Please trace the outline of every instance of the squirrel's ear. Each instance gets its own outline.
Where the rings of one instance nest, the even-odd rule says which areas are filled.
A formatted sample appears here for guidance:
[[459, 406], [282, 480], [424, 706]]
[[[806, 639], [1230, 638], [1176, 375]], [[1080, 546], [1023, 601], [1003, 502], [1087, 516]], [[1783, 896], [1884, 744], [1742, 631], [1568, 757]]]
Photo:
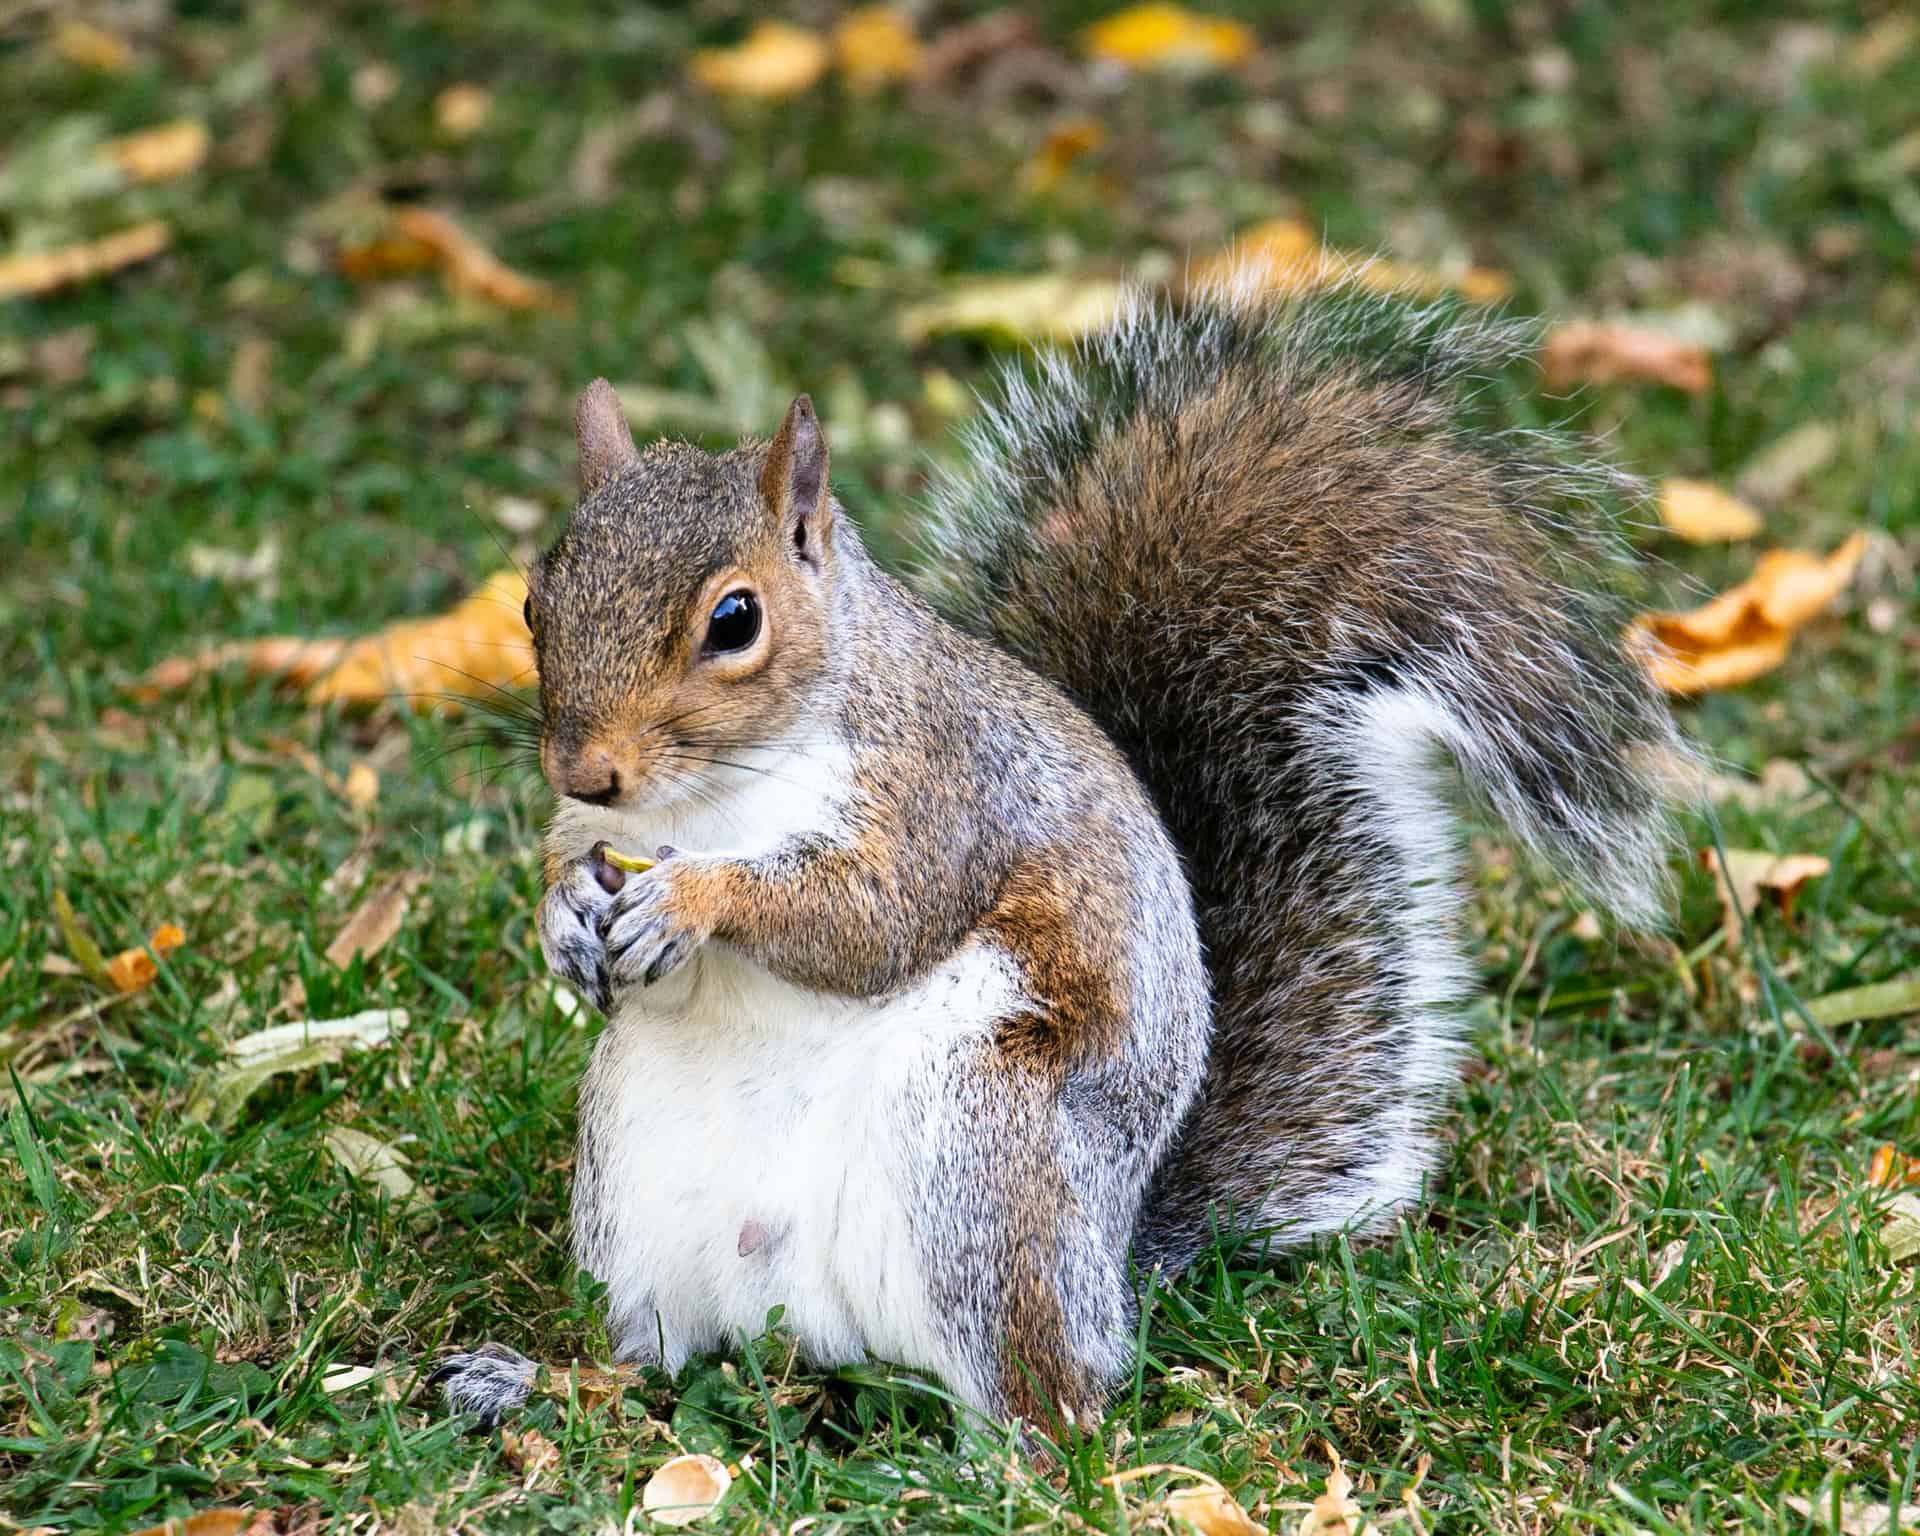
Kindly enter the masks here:
[[798, 556], [815, 564], [830, 532], [831, 504], [828, 492], [828, 447], [809, 396], [803, 393], [794, 399], [771, 445], [760, 479], [760, 488], [769, 507], [781, 521]]
[[605, 378], [595, 378], [577, 397], [574, 413], [581, 491], [590, 494], [639, 455], [617, 394]]

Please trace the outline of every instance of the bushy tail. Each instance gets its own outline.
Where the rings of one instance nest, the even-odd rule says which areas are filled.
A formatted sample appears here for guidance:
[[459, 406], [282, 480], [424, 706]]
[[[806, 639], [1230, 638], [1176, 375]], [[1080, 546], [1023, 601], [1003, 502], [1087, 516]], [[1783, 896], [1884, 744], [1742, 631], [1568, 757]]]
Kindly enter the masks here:
[[1549, 435], [1500, 431], [1476, 419], [1476, 384], [1527, 345], [1527, 328], [1340, 290], [1279, 305], [1217, 297], [1183, 305], [1148, 299], [1079, 350], [1012, 371], [971, 435], [968, 468], [938, 483], [928, 587], [945, 611], [1059, 683], [1113, 735], [1149, 788], [1189, 864], [1215, 989], [1216, 1019], [1208, 1081], [1149, 1198], [1136, 1245], [1142, 1261], [1185, 1262], [1218, 1224], [1278, 1229], [1283, 1239], [1383, 1223], [1421, 1191], [1459, 1047], [1458, 1005], [1472, 978], [1459, 941], [1450, 761], [1483, 804], [1548, 864], [1629, 920], [1657, 915], [1666, 800], [1662, 768], [1680, 752], [1666, 708], [1619, 645], [1619, 622], [1595, 568], [1616, 555], [1601, 512], [1623, 485]]

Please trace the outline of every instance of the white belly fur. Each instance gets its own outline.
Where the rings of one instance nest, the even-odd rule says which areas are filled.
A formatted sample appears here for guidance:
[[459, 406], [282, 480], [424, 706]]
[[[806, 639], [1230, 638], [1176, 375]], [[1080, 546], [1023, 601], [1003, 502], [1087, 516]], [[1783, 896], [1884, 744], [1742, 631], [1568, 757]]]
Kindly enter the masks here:
[[[582, 1087], [582, 1138], [592, 1138], [597, 1187], [595, 1219], [576, 1207], [577, 1257], [607, 1287], [616, 1350], [678, 1367], [691, 1352], [759, 1333], [775, 1305], [809, 1356], [826, 1364], [860, 1359], [863, 1353], [935, 1367], [966, 1397], [985, 1387], [944, 1347], [926, 1298], [908, 1205], [911, 1173], [950, 1137], [939, 1089], [953, 1051], [971, 1049], [1020, 1002], [1019, 975], [1005, 951], [976, 938], [918, 985], [882, 1000], [826, 996], [784, 982], [724, 944], [710, 944], [673, 978], [618, 998]], [[689, 852], [752, 853], [798, 831], [832, 825], [838, 808], [832, 764], [783, 762], [781, 775], [735, 783], [718, 807], [682, 806], [638, 817], [563, 802], [551, 833], [562, 853], [582, 853], [601, 836], [634, 853], [667, 841]], [[765, 1236], [756, 1252], [739, 1253], [749, 1222]]]

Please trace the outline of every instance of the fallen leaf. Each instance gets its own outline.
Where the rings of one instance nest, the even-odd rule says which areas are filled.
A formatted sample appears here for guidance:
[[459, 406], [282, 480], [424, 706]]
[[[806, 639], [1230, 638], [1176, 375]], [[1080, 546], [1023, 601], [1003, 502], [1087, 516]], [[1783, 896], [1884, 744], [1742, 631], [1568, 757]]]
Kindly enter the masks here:
[[1920, 1159], [1901, 1154], [1892, 1144], [1883, 1144], [1875, 1150], [1869, 1164], [1867, 1182], [1876, 1187], [1892, 1190], [1920, 1186]]
[[435, 127], [446, 138], [457, 140], [469, 138], [483, 126], [491, 111], [492, 97], [488, 91], [478, 85], [462, 82], [448, 87], [437, 95], [434, 104]]
[[322, 1377], [321, 1390], [328, 1395], [335, 1395], [349, 1391], [379, 1377], [382, 1373], [382, 1368], [373, 1366], [347, 1366], [333, 1368]]
[[778, 21], [761, 21], [737, 47], [701, 50], [692, 56], [688, 72], [698, 84], [719, 94], [766, 99], [786, 98], [813, 88], [825, 73], [833, 53], [828, 43], [815, 33]]
[[130, 44], [120, 35], [80, 19], [68, 19], [58, 23], [51, 36], [50, 45], [56, 54], [70, 63], [102, 73], [121, 74], [132, 66], [133, 56]]
[[536, 1429], [528, 1428], [518, 1432], [505, 1429], [501, 1430], [501, 1445], [504, 1458], [515, 1471], [521, 1474], [526, 1485], [531, 1486], [547, 1473], [557, 1470], [561, 1463], [560, 1450]]
[[[112, 985], [105, 957], [97, 944], [81, 925], [64, 889], [55, 888], [53, 896], [55, 915], [68, 951], [81, 972], [103, 985]], [[43, 970], [49, 969], [43, 960]], [[49, 954], [45, 960], [55, 959]]]
[[1218, 1485], [1182, 1488], [1168, 1493], [1164, 1502], [1169, 1515], [1192, 1525], [1205, 1536], [1266, 1536], [1265, 1529], [1253, 1521], [1239, 1503]]
[[1880, 1235], [1891, 1261], [1897, 1264], [1920, 1255], [1920, 1195], [1904, 1192], [1895, 1195], [1889, 1203]]
[[1896, 1524], [1893, 1510], [1888, 1503], [1837, 1498], [1828, 1491], [1811, 1500], [1800, 1496], [1787, 1496], [1785, 1504], [1817, 1528], [1834, 1536], [1909, 1536], [1920, 1529], [1920, 1503], [1900, 1507]]
[[325, 951], [329, 964], [344, 968], [357, 956], [372, 956], [394, 937], [403, 922], [412, 893], [425, 879], [420, 872], [407, 872], [393, 877], [381, 884], [354, 912]]
[[899, 334], [914, 344], [938, 334], [975, 334], [1012, 342], [1065, 341], [1085, 336], [1110, 321], [1120, 311], [1124, 290], [1120, 283], [1059, 273], [1020, 277], [963, 279], [953, 284], [944, 297], [905, 309], [898, 318]]
[[1381, 258], [1369, 258], [1324, 246], [1308, 223], [1284, 217], [1251, 227], [1195, 270], [1188, 286], [1292, 296], [1346, 282], [1379, 293], [1432, 297], [1451, 290], [1472, 302], [1493, 303], [1508, 297], [1511, 280], [1494, 269], [1471, 266], [1452, 276]]
[[1236, 21], [1197, 13], [1170, 3], [1148, 3], [1121, 11], [1089, 26], [1082, 35], [1084, 49], [1092, 58], [1133, 68], [1196, 70], [1231, 67], [1247, 61], [1257, 48], [1253, 30]]
[[275, 1076], [308, 1070], [340, 1061], [349, 1051], [380, 1046], [407, 1027], [409, 1014], [397, 1010], [370, 1010], [341, 1019], [297, 1021], [260, 1030], [234, 1040], [226, 1048], [231, 1064], [201, 1078], [189, 1095], [183, 1117], [224, 1130], [232, 1126], [253, 1094]]
[[1724, 865], [1716, 848], [1698, 849], [1701, 864], [1714, 872], [1722, 908], [1723, 928], [1730, 942], [1739, 942], [1743, 916], [1753, 914], [1764, 896], [1771, 896], [1789, 919], [1798, 892], [1809, 882], [1830, 872], [1830, 861], [1821, 856], [1802, 854], [1781, 855], [1763, 851], [1726, 848]]
[[149, 221], [94, 240], [52, 249], [16, 253], [0, 258], [0, 299], [42, 294], [108, 274], [155, 257], [168, 248], [172, 238], [170, 227], [162, 221]]
[[1100, 120], [1083, 116], [1068, 119], [1054, 126], [1037, 152], [1022, 168], [1019, 177], [1021, 185], [1031, 192], [1045, 192], [1058, 185], [1075, 162], [1102, 147], [1106, 140], [1106, 131]]
[[310, 702], [367, 705], [402, 696], [422, 710], [451, 702], [449, 696], [482, 694], [532, 678], [531, 642], [522, 613], [527, 588], [518, 571], [499, 572], [448, 612], [422, 619], [402, 621], [358, 640], [280, 636], [216, 645], [194, 656], [169, 658], [149, 670], [134, 689], [135, 696], [149, 701], [187, 686], [199, 677], [231, 665], [244, 665], [250, 674], [307, 687]]
[[350, 1127], [336, 1126], [326, 1132], [324, 1143], [335, 1159], [352, 1177], [375, 1186], [399, 1206], [420, 1203], [421, 1197], [414, 1180], [407, 1171], [409, 1161], [398, 1150], [379, 1138]]
[[1920, 1012], [1920, 976], [1877, 983], [1831, 993], [1806, 1004], [1807, 1013], [1820, 1024], [1829, 1027]]
[[422, 206], [392, 209], [385, 232], [369, 242], [343, 247], [336, 257], [337, 266], [348, 276], [360, 282], [437, 268], [454, 292], [511, 309], [565, 309], [566, 301], [549, 285], [510, 268], [448, 215]]
[[1639, 652], [1655, 682], [1667, 692], [1684, 695], [1737, 685], [1774, 669], [1786, 658], [1794, 633], [1827, 607], [1849, 583], [1866, 548], [1866, 535], [1856, 533], [1825, 559], [1800, 550], [1773, 550], [1762, 556], [1749, 579], [1694, 610], [1642, 614], [1629, 625], [1626, 638], [1629, 647]]
[[1795, 801], [1813, 789], [1812, 781], [1804, 768], [1791, 760], [1774, 758], [1763, 764], [1759, 779], [1754, 781], [1730, 775], [1708, 774], [1699, 782], [1715, 803], [1731, 803], [1749, 810], [1758, 810]]
[[651, 1475], [642, 1493], [642, 1507], [655, 1523], [671, 1526], [689, 1526], [704, 1517], [724, 1498], [730, 1486], [731, 1476], [724, 1465], [712, 1455], [697, 1454], [678, 1456], [666, 1462]]
[[357, 760], [350, 767], [341, 786], [342, 796], [352, 808], [363, 812], [372, 808], [379, 798], [380, 782], [377, 770], [364, 760]]
[[1673, 477], [1662, 484], [1658, 504], [1660, 520], [1667, 530], [1692, 543], [1703, 544], [1748, 538], [1758, 533], [1764, 524], [1758, 512], [1746, 502], [1706, 481]]
[[129, 181], [145, 183], [165, 182], [188, 175], [202, 164], [212, 143], [206, 124], [194, 119], [181, 119], [163, 126], [104, 141], [98, 153], [114, 164]]
[[256, 588], [265, 596], [273, 596], [281, 553], [278, 538], [269, 533], [251, 553], [191, 542], [182, 551], [182, 562], [193, 576], [199, 579]]
[[1582, 320], [1564, 323], [1549, 330], [1543, 342], [1540, 363], [1547, 384], [1554, 389], [1566, 389], [1582, 383], [1605, 384], [1626, 381], [1651, 381], [1692, 393], [1703, 393], [1711, 387], [1712, 371], [1708, 353], [1700, 343], [1649, 327]]
[[164, 956], [179, 948], [185, 941], [185, 932], [176, 924], [166, 923], [156, 928], [150, 936], [147, 945], [124, 950], [107, 961], [105, 967], [108, 978], [117, 990], [124, 993], [138, 990], [150, 984], [158, 973], [155, 956]]
[[891, 5], [875, 5], [856, 8], [843, 16], [832, 33], [832, 48], [836, 65], [851, 89], [867, 94], [895, 82], [912, 79], [921, 67], [922, 49], [909, 17]]
[[1317, 1497], [1297, 1528], [1298, 1536], [1348, 1536], [1360, 1530], [1365, 1521], [1365, 1513], [1351, 1497], [1352, 1484], [1337, 1453], [1328, 1447], [1331, 1464], [1325, 1491]]

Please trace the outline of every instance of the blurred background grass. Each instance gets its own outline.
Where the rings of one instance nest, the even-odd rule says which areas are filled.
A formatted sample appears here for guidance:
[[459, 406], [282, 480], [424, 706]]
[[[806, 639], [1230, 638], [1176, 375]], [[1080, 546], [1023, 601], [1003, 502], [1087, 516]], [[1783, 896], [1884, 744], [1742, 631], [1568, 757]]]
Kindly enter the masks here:
[[[623, 1519], [646, 1468], [678, 1444], [748, 1460], [729, 1518], [938, 1529], [1160, 1519], [1150, 1482], [1103, 1488], [1111, 1467], [1172, 1460], [1220, 1475], [1267, 1524], [1296, 1521], [1338, 1448], [1378, 1513], [1462, 1530], [1803, 1528], [1912, 1493], [1912, 1273], [1890, 1265], [1860, 1172], [1874, 1144], [1917, 1142], [1912, 1011], [1815, 1030], [1792, 1003], [1911, 974], [1920, 955], [1914, 579], [1920, 548], [1920, 24], [1899, 4], [1221, 4], [1253, 46], [1221, 67], [1124, 69], [1091, 56], [1085, 30], [1108, 5], [903, 6], [940, 70], [862, 92], [837, 68], [784, 100], [743, 99], [695, 83], [692, 60], [746, 40], [760, 15], [737, 5], [129, 3], [0, 9], [0, 252], [50, 251], [158, 219], [169, 247], [128, 270], [0, 306], [0, 705], [0, 1048], [22, 1083], [0, 1194], [0, 1509], [19, 1525], [128, 1530], [209, 1503], [272, 1509], [275, 1526], [564, 1527]], [[1688, 722], [1730, 772], [1790, 761], [1801, 788], [1722, 808], [1730, 844], [1831, 856], [1833, 873], [1737, 943], [1719, 941], [1711, 880], [1686, 871], [1671, 937], [1616, 942], [1484, 845], [1478, 920], [1491, 986], [1446, 1192], [1398, 1243], [1262, 1264], [1230, 1254], [1159, 1302], [1137, 1391], [1048, 1477], [1021, 1472], [880, 1369], [827, 1381], [792, 1368], [779, 1344], [630, 1395], [626, 1416], [571, 1400], [529, 1410], [563, 1459], [537, 1475], [405, 1392], [439, 1343], [496, 1335], [547, 1359], [605, 1350], [563, 1242], [573, 1086], [589, 1032], [553, 1004], [529, 927], [543, 790], [473, 728], [389, 708], [341, 716], [227, 672], [158, 702], [128, 691], [151, 663], [223, 637], [359, 631], [442, 607], [557, 532], [571, 499], [570, 396], [595, 373], [622, 384], [638, 429], [729, 441], [811, 389], [834, 442], [836, 487], [885, 554], [910, 546], [917, 488], [1006, 338], [903, 333], [902, 316], [980, 275], [1163, 280], [1275, 217], [1433, 274], [1508, 273], [1514, 308], [1550, 319], [1625, 317], [1705, 344], [1716, 372], [1706, 393], [1621, 384], [1551, 399], [1527, 376], [1497, 381], [1499, 408], [1520, 421], [1575, 417], [1633, 469], [1737, 486], [1767, 515], [1761, 542], [1826, 549], [1859, 528], [1873, 535], [1858, 583], [1773, 677], [1686, 707]], [[413, 1014], [394, 1046], [270, 1084], [228, 1130], [181, 1119], [229, 1038], [280, 1019], [375, 1007]], [[440, 210], [561, 303], [522, 311], [457, 292], [432, 270], [353, 278], [343, 262], [413, 207]], [[172, 919], [188, 932], [149, 990], [112, 999], [72, 969], [54, 892], [109, 954]], [[206, 157], [186, 175], [144, 183], [101, 170], [103, 142], [185, 118], [207, 128]], [[322, 953], [367, 889], [402, 870], [427, 876], [395, 941], [342, 969]], [[404, 1213], [326, 1155], [332, 1126], [356, 1126], [404, 1148], [431, 1214]], [[1681, 604], [1748, 571], [1754, 546], [1690, 551], [1644, 528], [1653, 594]], [[781, 18], [828, 38], [844, 8], [796, 3]], [[347, 1393], [323, 1390], [327, 1371], [357, 1363], [392, 1373]], [[336, 792], [355, 761], [379, 775], [370, 806]]]

